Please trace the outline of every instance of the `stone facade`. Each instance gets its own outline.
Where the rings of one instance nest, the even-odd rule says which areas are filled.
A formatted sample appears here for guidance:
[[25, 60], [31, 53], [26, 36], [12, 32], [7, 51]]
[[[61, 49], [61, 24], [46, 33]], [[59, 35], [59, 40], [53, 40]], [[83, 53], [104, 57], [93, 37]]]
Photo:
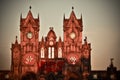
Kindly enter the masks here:
[[[21, 14], [20, 21], [20, 43], [18, 42], [17, 37], [16, 35], [16, 37], [15, 44], [14, 42], [11, 46], [12, 59], [12, 63], [11, 67], [13, 72], [13, 76], [17, 78], [18, 77], [29, 71], [31, 71], [35, 73], [40, 73], [38, 74], [44, 73], [55, 72], [53, 73], [69, 71], [70, 72], [76, 72], [81, 74], [81, 76], [88, 76], [91, 70], [91, 56], [90, 58], [91, 52], [91, 44], [87, 42], [87, 38], [86, 36], [83, 43], [82, 40], [82, 33], [83, 29], [82, 14], [80, 19], [77, 18], [75, 14], [73, 8], [69, 18], [65, 18], [65, 14], [64, 16], [63, 23], [63, 39], [62, 41], [61, 37], [57, 37], [55, 32], [54, 31], [53, 27], [50, 27], [50, 29], [47, 35], [40, 40], [39, 39], [40, 25], [39, 14], [37, 18], [34, 18], [31, 11], [30, 9], [26, 17], [27, 18], [22, 18], [22, 16]], [[57, 40], [58, 38], [58, 42]]]
[[[99, 77], [106, 80], [111, 74], [115, 74], [112, 78], [116, 76], [118, 76], [119, 70], [118, 73], [111, 62], [111, 65], [107, 71], [91, 71], [91, 43], [88, 42], [86, 36], [83, 41], [82, 33], [83, 29], [83, 23], [82, 16], [81, 14], [81, 18], [77, 18], [74, 12], [74, 8], [72, 6], [72, 10], [69, 18], [66, 18], [64, 14], [63, 19], [63, 39], [62, 41], [61, 37], [57, 37], [53, 27], [50, 27], [47, 35], [45, 36], [40, 36], [42, 37], [40, 40], [39, 35], [40, 30], [41, 31], [40, 26], [39, 14], [37, 18], [34, 18], [31, 11], [31, 7], [30, 9], [26, 17], [27, 18], [23, 18], [21, 13], [20, 22], [20, 33], [19, 38], [20, 36], [20, 42], [18, 42], [17, 37], [17, 35], [15, 41], [11, 46], [11, 50], [12, 58], [11, 71], [10, 73], [11, 79], [19, 80], [20, 79], [22, 75], [26, 74], [26, 72], [33, 72], [39, 76], [40, 78], [46, 77], [46, 80], [49, 80], [49, 77], [53, 76], [58, 78], [58, 77], [62, 79], [63, 80], [74, 80], [72, 79], [78, 80], [95, 79], [95, 80], [99, 79]], [[112, 70], [114, 67], [114, 73], [110, 72], [111, 68]], [[104, 74], [106, 74], [104, 76], [100, 76]], [[53, 80], [55, 79], [50, 79]]]

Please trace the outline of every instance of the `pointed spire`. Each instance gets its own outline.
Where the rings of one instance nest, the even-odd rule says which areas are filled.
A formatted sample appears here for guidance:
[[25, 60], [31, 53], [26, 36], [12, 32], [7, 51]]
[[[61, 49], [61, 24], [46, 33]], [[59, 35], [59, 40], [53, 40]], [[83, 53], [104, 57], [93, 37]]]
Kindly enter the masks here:
[[22, 14], [21, 12], [20, 19], [20, 23], [22, 20]]
[[[29, 8], [29, 11], [26, 18], [27, 18], [32, 17], [34, 20], [31, 10], [31, 5]], [[28, 19], [26, 19], [26, 20], [27, 20]]]
[[72, 11], [70, 15], [70, 18], [75, 18], [76, 20], [76, 17], [74, 11], [74, 7], [72, 7]]
[[81, 15], [81, 21], [82, 19], [82, 13]]
[[81, 26], [83, 26], [82, 15], [81, 13]]
[[63, 19], [65, 20], [65, 19], [65, 12], [63, 17], [64, 17]]
[[20, 18], [22, 19], [22, 14], [21, 12]]
[[62, 41], [60, 36], [59, 35], [58, 46], [61, 47], [62, 47]]
[[38, 14], [38, 23], [39, 21], [39, 12]]
[[43, 35], [41, 41], [44, 42], [44, 40]]
[[59, 42], [61, 42], [62, 41], [60, 36], [59, 38]]
[[17, 35], [16, 38], [15, 44], [18, 44]]
[[38, 14], [38, 21], [39, 19], [39, 12]]
[[29, 6], [29, 10], [28, 15], [32, 15], [31, 10], [31, 8], [33, 7]]

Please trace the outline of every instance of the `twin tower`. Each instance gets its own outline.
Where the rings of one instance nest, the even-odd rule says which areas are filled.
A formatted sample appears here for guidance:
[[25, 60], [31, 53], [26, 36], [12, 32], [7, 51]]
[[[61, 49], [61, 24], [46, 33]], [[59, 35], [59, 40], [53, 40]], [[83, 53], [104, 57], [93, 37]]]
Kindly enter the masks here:
[[[16, 78], [20, 77], [27, 72], [31, 71], [37, 74], [47, 74], [51, 72], [55, 73], [59, 73], [62, 72], [62, 74], [67, 71], [78, 74], [84, 77], [88, 75], [91, 70], [91, 44], [87, 42], [87, 36], [82, 43], [82, 34], [83, 28], [82, 15], [80, 19], [77, 18], [74, 12], [74, 8], [73, 7], [69, 18], [65, 18], [65, 14], [64, 16], [63, 23], [63, 40], [59, 37], [57, 37], [55, 32], [54, 31], [53, 27], [50, 27], [50, 29], [47, 35], [39, 40], [39, 30], [40, 32], [39, 16], [36, 18], [34, 18], [30, 9], [26, 17], [27, 18], [22, 18], [22, 16], [21, 14], [20, 21], [20, 33], [19, 38], [20, 36], [20, 41], [19, 43], [16, 36], [15, 44], [14, 42], [11, 46], [12, 62], [11, 66], [13, 74], [13, 77]], [[56, 39], [58, 38], [58, 42]]]

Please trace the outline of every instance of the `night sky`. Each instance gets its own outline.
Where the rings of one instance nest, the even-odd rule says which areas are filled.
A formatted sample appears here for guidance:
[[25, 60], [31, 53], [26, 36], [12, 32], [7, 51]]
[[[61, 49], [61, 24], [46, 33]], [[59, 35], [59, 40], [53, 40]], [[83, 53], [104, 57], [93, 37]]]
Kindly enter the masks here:
[[114, 64], [120, 71], [120, 31], [120, 0], [1, 0], [0, 3], [0, 70], [8, 70], [12, 67], [10, 67], [11, 63], [11, 44], [15, 42], [15, 36], [18, 36], [18, 40], [20, 40], [20, 38], [19, 34], [20, 34], [19, 28], [20, 22], [20, 18], [21, 12], [24, 19], [26, 17], [29, 10], [29, 6], [31, 5], [32, 7], [31, 11], [32, 11], [34, 17], [37, 18], [38, 13], [39, 14], [40, 20], [40, 26], [39, 39], [40, 41], [42, 36], [46, 36], [49, 30], [49, 27], [54, 27], [54, 31], [55, 31], [58, 38], [59, 36], [63, 37], [63, 15], [65, 14], [66, 19], [67, 17], [68, 19], [72, 10], [72, 6], [74, 7], [74, 11], [76, 15], [77, 18], [80, 18], [82, 13], [83, 21], [83, 40], [86, 35], [88, 38], [88, 42], [92, 43], [91, 44], [92, 49], [91, 54], [91, 58], [92, 70], [106, 70], [110, 63], [110, 58], [114, 58]]

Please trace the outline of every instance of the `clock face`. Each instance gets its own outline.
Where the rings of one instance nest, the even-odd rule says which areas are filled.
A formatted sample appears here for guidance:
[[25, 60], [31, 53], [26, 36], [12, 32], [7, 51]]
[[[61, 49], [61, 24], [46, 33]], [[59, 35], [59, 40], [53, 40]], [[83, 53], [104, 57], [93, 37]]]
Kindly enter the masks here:
[[27, 38], [31, 39], [33, 35], [32, 36], [32, 32], [28, 32], [27, 34]]
[[50, 41], [49, 44], [50, 45], [52, 46], [53, 45], [53, 41]]
[[35, 56], [33, 54], [29, 54], [29, 53], [25, 55], [23, 59], [24, 63], [28, 65], [33, 65], [35, 62]]
[[75, 34], [73, 31], [71, 34], [70, 32], [70, 38], [73, 39], [74, 39], [76, 35]]

